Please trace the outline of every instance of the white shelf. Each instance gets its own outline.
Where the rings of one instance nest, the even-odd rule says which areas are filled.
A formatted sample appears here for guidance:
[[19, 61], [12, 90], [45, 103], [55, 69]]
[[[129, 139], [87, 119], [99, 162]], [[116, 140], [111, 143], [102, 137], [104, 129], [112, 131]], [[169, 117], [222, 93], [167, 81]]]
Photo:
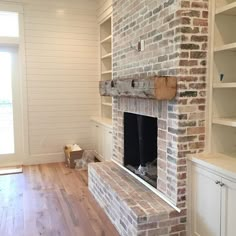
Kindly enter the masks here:
[[101, 59], [105, 59], [110, 58], [112, 57], [112, 53], [109, 53], [101, 57]]
[[213, 124], [223, 125], [232, 127], [236, 127], [236, 117], [231, 117], [233, 118], [213, 118]]
[[236, 88], [236, 83], [214, 83], [213, 86], [213, 88]]
[[215, 14], [218, 15], [220, 14], [225, 15], [236, 15], [236, 2], [234, 2], [232, 3], [227, 5], [219, 8], [217, 9], [216, 10]]
[[236, 43], [230, 43], [232, 44], [228, 44], [217, 47], [213, 50], [216, 52], [231, 51], [235, 51], [236, 53]]
[[111, 108], [112, 104], [113, 103], [104, 102], [101, 104], [105, 106], [110, 106]]
[[110, 71], [105, 71], [100, 74], [104, 75], [107, 74], [111, 74], [112, 72], [112, 70], [108, 70]]
[[236, 154], [234, 153], [220, 153], [217, 152], [213, 153], [208, 153], [194, 154], [190, 154], [188, 155], [188, 159], [195, 163], [199, 164], [206, 167], [218, 172], [226, 176], [227, 177], [236, 179]]
[[111, 43], [112, 39], [112, 36], [111, 35], [102, 40], [101, 41], [100, 43], [102, 44], [105, 43]]
[[112, 128], [112, 119], [107, 118], [103, 117], [92, 117], [91, 120], [103, 125], [109, 128]]

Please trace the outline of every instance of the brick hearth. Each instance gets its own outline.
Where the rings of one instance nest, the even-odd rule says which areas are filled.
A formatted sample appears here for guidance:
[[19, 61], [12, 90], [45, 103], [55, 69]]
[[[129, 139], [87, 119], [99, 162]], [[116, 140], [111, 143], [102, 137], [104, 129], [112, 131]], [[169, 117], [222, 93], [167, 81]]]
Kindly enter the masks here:
[[95, 163], [89, 165], [89, 189], [101, 206], [102, 206], [112, 222], [116, 227], [119, 233], [123, 236], [128, 236], [137, 235], [142, 236], [149, 235], [147, 236], [166, 235], [174, 235], [178, 232], [185, 230], [186, 217], [181, 215], [185, 215], [185, 212], [178, 213], [164, 201], [128, 173], [113, 162], [105, 162], [103, 163]]

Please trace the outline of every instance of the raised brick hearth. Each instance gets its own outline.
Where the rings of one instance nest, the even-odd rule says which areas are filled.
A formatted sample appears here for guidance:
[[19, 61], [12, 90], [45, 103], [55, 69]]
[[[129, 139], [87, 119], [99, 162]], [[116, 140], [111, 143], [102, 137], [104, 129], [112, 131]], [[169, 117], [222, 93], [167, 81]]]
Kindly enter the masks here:
[[103, 208], [118, 231], [123, 236], [131, 236], [135, 235], [144, 236], [171, 235], [177, 235], [178, 232], [185, 230], [186, 216], [180, 217], [186, 213], [184, 212], [179, 214], [171, 207], [159, 197], [120, 167], [112, 162], [105, 162], [103, 163], [95, 163], [89, 165], [89, 189], [93, 194], [96, 199]]

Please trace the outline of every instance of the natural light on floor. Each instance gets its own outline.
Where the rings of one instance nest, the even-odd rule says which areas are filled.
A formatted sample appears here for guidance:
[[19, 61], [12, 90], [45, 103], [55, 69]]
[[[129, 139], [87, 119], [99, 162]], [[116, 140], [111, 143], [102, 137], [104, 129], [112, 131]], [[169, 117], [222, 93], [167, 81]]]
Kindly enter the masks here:
[[11, 69], [11, 54], [6, 52], [0, 52], [0, 154], [9, 154], [14, 153], [14, 141], [13, 120], [13, 115], [12, 96]]

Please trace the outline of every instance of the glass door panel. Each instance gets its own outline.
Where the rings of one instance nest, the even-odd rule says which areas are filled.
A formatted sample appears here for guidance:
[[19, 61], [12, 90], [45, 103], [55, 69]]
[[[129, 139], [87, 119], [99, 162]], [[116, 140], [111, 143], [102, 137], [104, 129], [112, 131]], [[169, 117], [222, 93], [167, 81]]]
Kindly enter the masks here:
[[12, 90], [12, 54], [9, 52], [4, 51], [0, 51], [0, 155], [5, 154], [14, 154], [15, 150], [14, 141], [14, 129], [13, 113]]

